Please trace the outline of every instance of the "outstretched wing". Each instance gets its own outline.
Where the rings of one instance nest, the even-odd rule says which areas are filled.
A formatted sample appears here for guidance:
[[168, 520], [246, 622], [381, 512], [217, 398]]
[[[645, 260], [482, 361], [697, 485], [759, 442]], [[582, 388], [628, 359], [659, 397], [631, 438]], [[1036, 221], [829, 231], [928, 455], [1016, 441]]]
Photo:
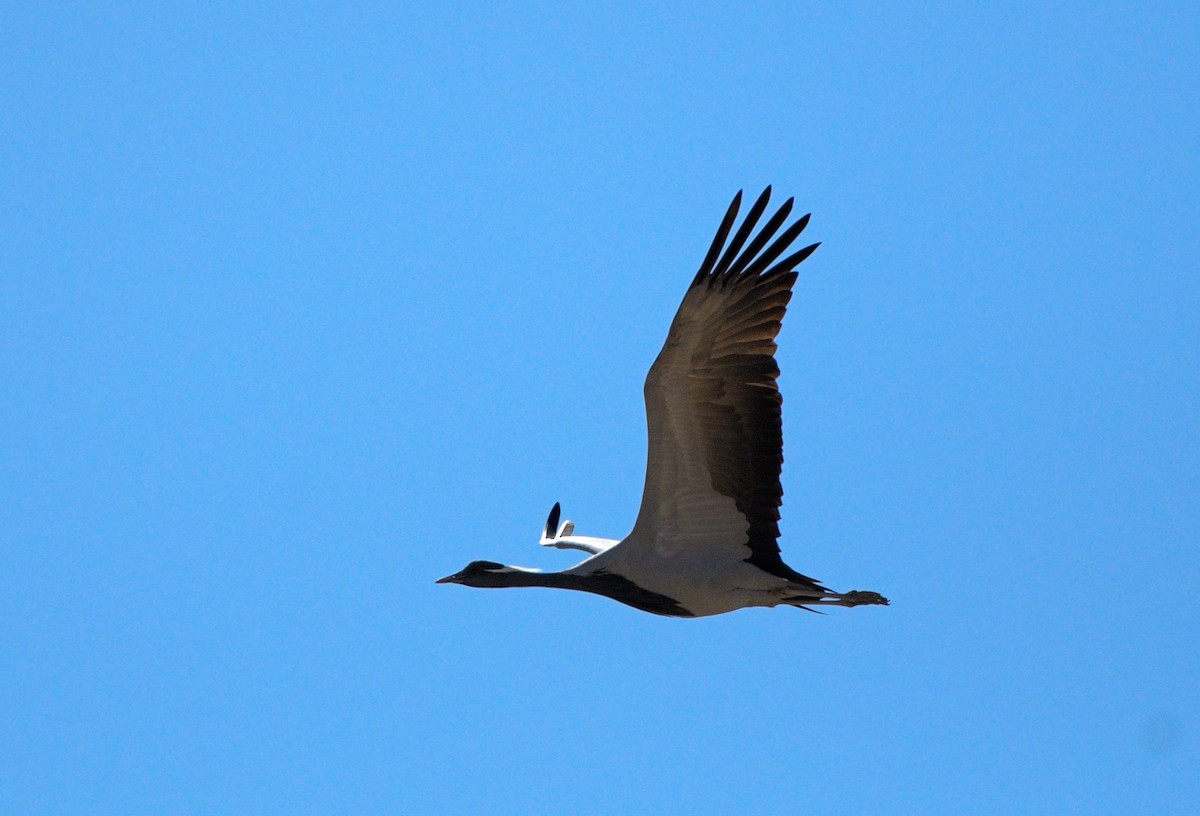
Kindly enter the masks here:
[[769, 186], [751, 207], [739, 229], [725, 245], [741, 204], [741, 192], [734, 198], [708, 252], [673, 321], [666, 342], [648, 374], [644, 388], [648, 427], [648, 463], [642, 503], [634, 529], [623, 545], [662, 558], [681, 556], [714, 563], [745, 561], [785, 580], [819, 586], [782, 563], [778, 546], [782, 453], [781, 397], [776, 381], [775, 340], [798, 273], [792, 270], [816, 249], [817, 243], [781, 258], [809, 222], [808, 214], [781, 230], [792, 210], [791, 198], [751, 237], [771, 195]]
[[563, 521], [559, 527], [561, 511], [560, 503], [556, 502], [551, 510], [539, 542], [541, 546], [562, 549], [572, 549], [581, 550], [594, 555], [602, 552], [620, 543], [616, 540], [585, 536], [574, 536], [575, 525], [569, 520]]

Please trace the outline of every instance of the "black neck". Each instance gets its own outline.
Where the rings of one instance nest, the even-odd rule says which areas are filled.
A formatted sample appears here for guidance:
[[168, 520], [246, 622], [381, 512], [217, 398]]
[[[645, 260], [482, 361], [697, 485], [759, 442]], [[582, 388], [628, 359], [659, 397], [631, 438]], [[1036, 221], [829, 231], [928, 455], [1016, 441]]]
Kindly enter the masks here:
[[691, 613], [672, 598], [645, 589], [621, 576], [601, 570], [581, 575], [561, 572], [541, 573], [514, 568], [510, 571], [488, 573], [488, 583], [478, 585], [497, 588], [516, 587], [544, 587], [576, 590], [600, 594], [644, 611], [667, 616], [692, 617]]

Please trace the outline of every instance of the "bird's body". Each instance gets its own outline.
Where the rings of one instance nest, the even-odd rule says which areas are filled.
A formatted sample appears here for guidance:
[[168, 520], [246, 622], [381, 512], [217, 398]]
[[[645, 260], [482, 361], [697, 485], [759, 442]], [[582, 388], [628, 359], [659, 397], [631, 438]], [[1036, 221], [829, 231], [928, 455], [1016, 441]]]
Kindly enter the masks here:
[[779, 232], [792, 207], [791, 199], [750, 239], [769, 198], [770, 187], [755, 202], [729, 244], [725, 244], [741, 203], [741, 192], [734, 199], [700, 269], [686, 293], [663, 348], [647, 376], [645, 390], [648, 430], [648, 462], [641, 508], [632, 532], [620, 542], [572, 535], [574, 524], [558, 525], [559, 506], [555, 504], [541, 541], [544, 546], [580, 549], [592, 554], [587, 560], [562, 572], [544, 573], [480, 561], [441, 581], [483, 587], [544, 586], [595, 592], [651, 613], [683, 617], [715, 615], [746, 607], [887, 604], [876, 592], [835, 593], [784, 564], [777, 546], [782, 464], [781, 399], [776, 383], [775, 340], [797, 275], [794, 268], [816, 248], [815, 243], [776, 263], [807, 224], [808, 215]]

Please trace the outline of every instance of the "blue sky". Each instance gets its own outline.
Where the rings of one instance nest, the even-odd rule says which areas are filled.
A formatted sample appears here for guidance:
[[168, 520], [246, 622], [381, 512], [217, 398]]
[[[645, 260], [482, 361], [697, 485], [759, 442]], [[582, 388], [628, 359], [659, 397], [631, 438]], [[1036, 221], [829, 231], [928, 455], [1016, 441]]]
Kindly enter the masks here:
[[[673, 6], [269, 4], [7, 8], [0, 17], [0, 586], [0, 809], [7, 813], [613, 813], [852, 812], [958, 814], [1191, 813], [1200, 808], [1200, 229], [1200, 14], [1194, 4], [984, 4]], [[824, 243], [804, 267], [780, 341], [786, 448], [783, 554], [792, 566], [839, 589], [879, 589], [894, 605], [813, 615], [761, 608], [693, 622], [658, 618], [580, 592], [471, 590], [432, 582], [477, 557], [561, 569], [571, 555], [536, 548], [539, 526], [556, 500], [584, 534], [618, 537], [629, 530], [640, 499], [645, 439], [640, 383], [732, 194], [769, 185], [815, 215], [806, 235]]]

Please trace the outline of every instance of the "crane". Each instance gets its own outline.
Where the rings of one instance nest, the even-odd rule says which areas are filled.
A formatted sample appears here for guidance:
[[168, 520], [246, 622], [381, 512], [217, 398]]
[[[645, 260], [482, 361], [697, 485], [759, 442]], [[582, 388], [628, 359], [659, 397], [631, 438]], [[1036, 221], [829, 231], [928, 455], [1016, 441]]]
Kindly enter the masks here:
[[782, 423], [775, 341], [798, 274], [794, 269], [819, 246], [813, 243], [782, 258], [810, 221], [806, 214], [783, 229], [794, 206], [791, 197], [755, 232], [772, 194], [767, 186], [730, 238], [743, 199], [741, 190], [734, 197], [670, 327], [665, 343], [643, 385], [649, 434], [646, 475], [639, 513], [630, 533], [620, 541], [573, 535], [575, 526], [567, 520], [559, 527], [560, 504], [553, 507], [539, 543], [544, 546], [585, 551], [589, 557], [567, 570], [547, 572], [479, 560], [437, 582], [487, 588], [548, 587], [596, 593], [650, 613], [678, 617], [712, 616], [743, 608], [785, 605], [812, 610], [825, 606], [889, 605], [888, 599], [874, 591], [835, 592], [783, 563], [778, 542], [781, 499]]

